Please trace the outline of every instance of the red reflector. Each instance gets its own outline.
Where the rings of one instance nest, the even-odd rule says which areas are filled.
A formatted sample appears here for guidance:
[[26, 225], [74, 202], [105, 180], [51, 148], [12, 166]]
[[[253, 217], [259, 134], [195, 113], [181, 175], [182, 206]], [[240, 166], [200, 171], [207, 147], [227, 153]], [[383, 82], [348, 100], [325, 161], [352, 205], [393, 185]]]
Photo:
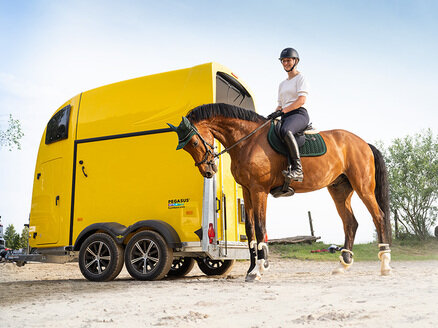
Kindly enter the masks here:
[[213, 242], [213, 238], [215, 237], [215, 233], [214, 228], [212, 222], [211, 224], [210, 222], [208, 231], [209, 243], [212, 244]]
[[230, 74], [235, 77], [237, 79], [239, 78], [233, 73]]
[[266, 232], [265, 237], [265, 243], [269, 242], [268, 241], [268, 236]]

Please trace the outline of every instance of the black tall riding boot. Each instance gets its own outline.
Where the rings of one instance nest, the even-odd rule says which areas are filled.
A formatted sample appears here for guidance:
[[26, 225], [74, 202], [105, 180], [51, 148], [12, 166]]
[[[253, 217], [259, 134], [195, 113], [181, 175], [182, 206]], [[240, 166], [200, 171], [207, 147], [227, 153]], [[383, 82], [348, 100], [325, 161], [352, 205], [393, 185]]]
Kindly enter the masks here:
[[282, 173], [286, 178], [301, 182], [303, 179], [303, 174], [298, 145], [294, 136], [289, 130], [285, 135], [284, 140], [285, 144], [286, 144], [291, 162], [287, 169], [282, 171]]

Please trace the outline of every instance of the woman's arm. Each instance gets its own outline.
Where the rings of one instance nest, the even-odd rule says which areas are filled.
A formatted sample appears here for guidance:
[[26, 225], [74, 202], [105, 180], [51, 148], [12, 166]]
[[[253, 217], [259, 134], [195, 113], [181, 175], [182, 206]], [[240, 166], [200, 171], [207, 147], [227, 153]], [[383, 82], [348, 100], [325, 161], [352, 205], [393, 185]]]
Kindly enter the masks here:
[[306, 96], [299, 96], [296, 101], [282, 109], [283, 112], [286, 113], [290, 112], [291, 111], [299, 108], [303, 106], [304, 105], [306, 100]]

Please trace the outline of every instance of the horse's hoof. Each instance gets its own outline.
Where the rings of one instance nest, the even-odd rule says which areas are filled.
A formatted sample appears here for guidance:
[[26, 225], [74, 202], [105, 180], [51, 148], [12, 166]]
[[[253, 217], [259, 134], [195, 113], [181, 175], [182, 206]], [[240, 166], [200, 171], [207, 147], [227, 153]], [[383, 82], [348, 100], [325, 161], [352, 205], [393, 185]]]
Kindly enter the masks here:
[[341, 274], [345, 274], [346, 273], [346, 269], [343, 267], [339, 267], [335, 269], [332, 272], [333, 275]]
[[381, 270], [381, 275], [383, 276], [387, 276], [392, 274], [392, 269], [384, 269], [386, 270]]
[[245, 279], [246, 282], [250, 282], [259, 281], [261, 280], [261, 275], [259, 274], [247, 274], [247, 275]]

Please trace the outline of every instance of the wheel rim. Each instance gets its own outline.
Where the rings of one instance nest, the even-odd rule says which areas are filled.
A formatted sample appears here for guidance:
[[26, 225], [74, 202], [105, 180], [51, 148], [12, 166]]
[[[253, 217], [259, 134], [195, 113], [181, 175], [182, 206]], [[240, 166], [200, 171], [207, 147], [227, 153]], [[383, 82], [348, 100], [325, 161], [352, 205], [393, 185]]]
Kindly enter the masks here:
[[130, 261], [133, 268], [138, 272], [142, 274], [147, 274], [151, 272], [155, 269], [159, 262], [160, 257], [160, 253], [159, 249], [157, 245], [154, 241], [147, 239], [143, 239], [138, 241], [133, 245], [130, 256]]
[[205, 259], [204, 262], [210, 269], [216, 269], [221, 268], [224, 262], [220, 260], [211, 260]]
[[184, 264], [185, 260], [182, 258], [178, 259], [177, 259], [172, 262], [171, 270], [177, 270], [181, 268]]
[[97, 241], [92, 243], [86, 248], [84, 260], [85, 262], [85, 267], [90, 273], [98, 275], [102, 274], [108, 267], [111, 261], [111, 253], [109, 247], [103, 241]]

